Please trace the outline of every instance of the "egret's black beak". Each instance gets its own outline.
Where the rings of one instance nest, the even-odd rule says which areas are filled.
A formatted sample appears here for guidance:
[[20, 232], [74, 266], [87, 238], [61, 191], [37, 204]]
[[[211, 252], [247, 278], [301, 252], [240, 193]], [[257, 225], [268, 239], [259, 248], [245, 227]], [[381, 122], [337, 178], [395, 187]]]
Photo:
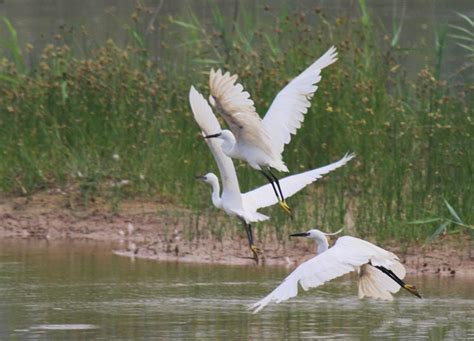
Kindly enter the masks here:
[[290, 237], [305, 237], [309, 236], [309, 233], [307, 232], [301, 232], [303, 233], [298, 233], [290, 234]]
[[208, 138], [215, 138], [221, 136], [222, 133], [218, 133], [214, 134], [205, 136], [206, 140]]
[[195, 176], [195, 179], [198, 180], [205, 180], [205, 176]]

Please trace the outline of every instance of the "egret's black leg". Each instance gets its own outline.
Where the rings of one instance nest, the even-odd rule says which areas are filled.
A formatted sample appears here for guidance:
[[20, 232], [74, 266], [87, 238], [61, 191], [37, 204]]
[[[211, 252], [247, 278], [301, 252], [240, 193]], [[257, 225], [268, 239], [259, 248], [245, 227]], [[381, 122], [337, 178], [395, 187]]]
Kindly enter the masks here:
[[[271, 176], [266, 173], [262, 170], [259, 171], [262, 173], [272, 186], [272, 187], [277, 198], [280, 206], [284, 211], [292, 217], [291, 209], [289, 207], [284, 199], [278, 180], [270, 171], [268, 172], [272, 175]], [[278, 193], [276, 186], [275, 188], [275, 183], [276, 181], [279, 191]]]
[[374, 266], [378, 269], [384, 273], [397, 283], [403, 288], [405, 289], [414, 295], [420, 298], [421, 298], [421, 296], [418, 292], [415, 286], [410, 284], [407, 284], [394, 273], [389, 269], [386, 268], [382, 266]]
[[270, 169], [268, 171], [271, 176], [274, 180], [274, 181], [276, 184], [278, 188], [280, 195], [282, 201], [285, 202], [285, 198], [282, 191], [281, 186], [280, 186], [278, 178], [272, 173]]
[[243, 219], [242, 222], [246, 231], [249, 244], [249, 246], [253, 254], [253, 258], [256, 262], [258, 265], [259, 258], [258, 256], [262, 253], [260, 249], [254, 245], [253, 240], [253, 235], [251, 225], [246, 223]]
[[271, 176], [270, 176], [267, 174], [262, 170], [259, 171], [265, 176], [265, 177], [271, 185], [273, 189], [275, 194], [278, 199], [279, 203], [282, 199], [280, 197], [278, 192], [275, 186], [274, 181]]
[[253, 245], [253, 236], [251, 230], [249, 226], [251, 225], [244, 223], [244, 227], [246, 231], [249, 244], [249, 246]]
[[280, 196], [281, 196], [281, 200], [279, 203], [280, 207], [288, 214], [291, 216], [289, 217], [293, 217], [290, 208], [286, 202], [285, 198], [282, 191], [278, 178], [272, 173], [270, 168], [269, 167], [268, 171], [273, 180], [276, 184], [278, 188]]

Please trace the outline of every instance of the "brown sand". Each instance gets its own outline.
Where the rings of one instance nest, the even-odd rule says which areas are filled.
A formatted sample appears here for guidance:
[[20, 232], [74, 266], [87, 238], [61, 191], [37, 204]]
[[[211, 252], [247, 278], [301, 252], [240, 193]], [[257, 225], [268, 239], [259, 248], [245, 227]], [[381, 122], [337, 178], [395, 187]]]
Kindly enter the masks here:
[[[135, 201], [121, 204], [120, 213], [111, 214], [105, 206], [97, 203], [87, 209], [70, 208], [71, 202], [65, 194], [41, 193], [31, 197], [0, 197], [0, 238], [34, 238], [55, 240], [66, 239], [78, 240], [87, 239], [107, 242], [124, 241], [126, 246], [114, 253], [125, 256], [168, 261], [246, 265], [254, 264], [244, 233], [232, 236], [224, 236], [221, 241], [217, 240], [203, 230], [199, 238], [189, 239], [189, 234], [184, 230], [195, 224], [191, 212], [170, 204], [149, 201], [145, 202]], [[468, 244], [467, 237], [445, 237], [435, 243], [423, 246], [412, 245], [402, 250], [389, 244], [382, 247], [397, 253], [410, 274], [428, 274], [444, 276], [474, 275], [474, 258], [469, 258], [467, 250]], [[314, 244], [304, 240], [277, 240], [275, 236], [270, 236], [255, 243], [263, 249], [262, 265], [284, 265], [292, 267], [313, 256], [315, 249]], [[130, 231], [129, 224], [133, 226]]]

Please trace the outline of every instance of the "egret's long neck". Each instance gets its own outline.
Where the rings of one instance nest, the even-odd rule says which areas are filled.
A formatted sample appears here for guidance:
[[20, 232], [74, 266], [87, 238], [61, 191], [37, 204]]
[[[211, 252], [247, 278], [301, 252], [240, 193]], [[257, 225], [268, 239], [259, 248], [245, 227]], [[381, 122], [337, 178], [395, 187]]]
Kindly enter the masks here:
[[317, 247], [317, 254], [320, 254], [328, 250], [329, 244], [327, 240], [326, 236], [322, 235], [324, 236], [320, 236], [316, 239]]
[[213, 205], [217, 208], [221, 208], [222, 204], [222, 202], [220, 196], [220, 188], [219, 183], [217, 179], [213, 179], [210, 183], [213, 189], [212, 194], [212, 199]]

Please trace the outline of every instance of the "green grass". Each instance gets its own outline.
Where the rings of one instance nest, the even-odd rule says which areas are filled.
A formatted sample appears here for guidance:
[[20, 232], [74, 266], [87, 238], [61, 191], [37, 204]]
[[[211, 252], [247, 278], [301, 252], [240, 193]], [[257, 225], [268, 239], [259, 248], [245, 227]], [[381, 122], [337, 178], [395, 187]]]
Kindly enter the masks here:
[[[447, 31], [438, 32], [436, 50], [426, 52], [426, 64], [411, 76], [399, 63], [412, 51], [398, 47], [404, 43], [398, 39], [403, 22], [393, 29], [395, 37], [389, 37], [377, 24], [362, 0], [360, 19], [328, 18], [318, 10], [294, 13], [288, 10], [266, 13], [272, 24], [261, 22], [244, 6], [235, 7], [232, 23], [214, 6], [212, 23], [202, 23], [192, 11], [182, 18], [170, 18], [160, 26], [170, 35], [163, 39], [159, 61], [148, 49], [144, 38], [147, 21], [139, 15], [123, 30], [130, 38], [128, 46], [120, 47], [110, 40], [96, 49], [80, 53], [74, 46], [74, 37], [63, 37], [43, 49], [33, 67], [27, 68], [23, 62], [31, 47], [22, 50], [14, 26], [6, 19], [2, 20], [0, 55], [0, 185], [5, 193], [29, 195], [44, 189], [59, 188], [69, 193], [79, 193], [85, 205], [98, 196], [105, 198], [112, 208], [119, 211], [121, 200], [137, 196], [158, 197], [189, 208], [197, 215], [206, 215], [213, 225], [212, 233], [221, 238], [229, 226], [240, 229], [237, 220], [214, 218], [208, 189], [193, 177], [217, 169], [192, 117], [187, 99], [191, 83], [206, 94], [209, 67], [224, 67], [239, 74], [241, 81], [253, 96], [258, 110], [262, 115], [278, 90], [333, 44], [339, 49], [339, 61], [326, 69], [303, 126], [283, 154], [292, 174], [338, 160], [347, 151], [357, 152], [357, 159], [289, 201], [295, 212], [295, 220], [289, 222], [277, 208], [271, 210], [272, 222], [258, 225], [260, 235], [275, 230], [281, 239], [291, 231], [305, 229], [317, 225], [334, 230], [345, 224], [345, 214], [353, 215], [355, 233], [380, 239], [394, 239], [404, 241], [424, 241], [437, 227], [436, 223], [407, 224], [431, 216], [440, 216], [445, 209], [444, 200], [448, 201], [467, 222], [472, 222], [474, 202], [473, 137], [474, 128], [472, 84], [441, 78], [440, 68], [443, 51], [452, 39]], [[242, 164], [237, 164], [242, 190], [265, 183], [263, 177]], [[190, 235], [198, 235], [198, 227], [190, 225]]]

